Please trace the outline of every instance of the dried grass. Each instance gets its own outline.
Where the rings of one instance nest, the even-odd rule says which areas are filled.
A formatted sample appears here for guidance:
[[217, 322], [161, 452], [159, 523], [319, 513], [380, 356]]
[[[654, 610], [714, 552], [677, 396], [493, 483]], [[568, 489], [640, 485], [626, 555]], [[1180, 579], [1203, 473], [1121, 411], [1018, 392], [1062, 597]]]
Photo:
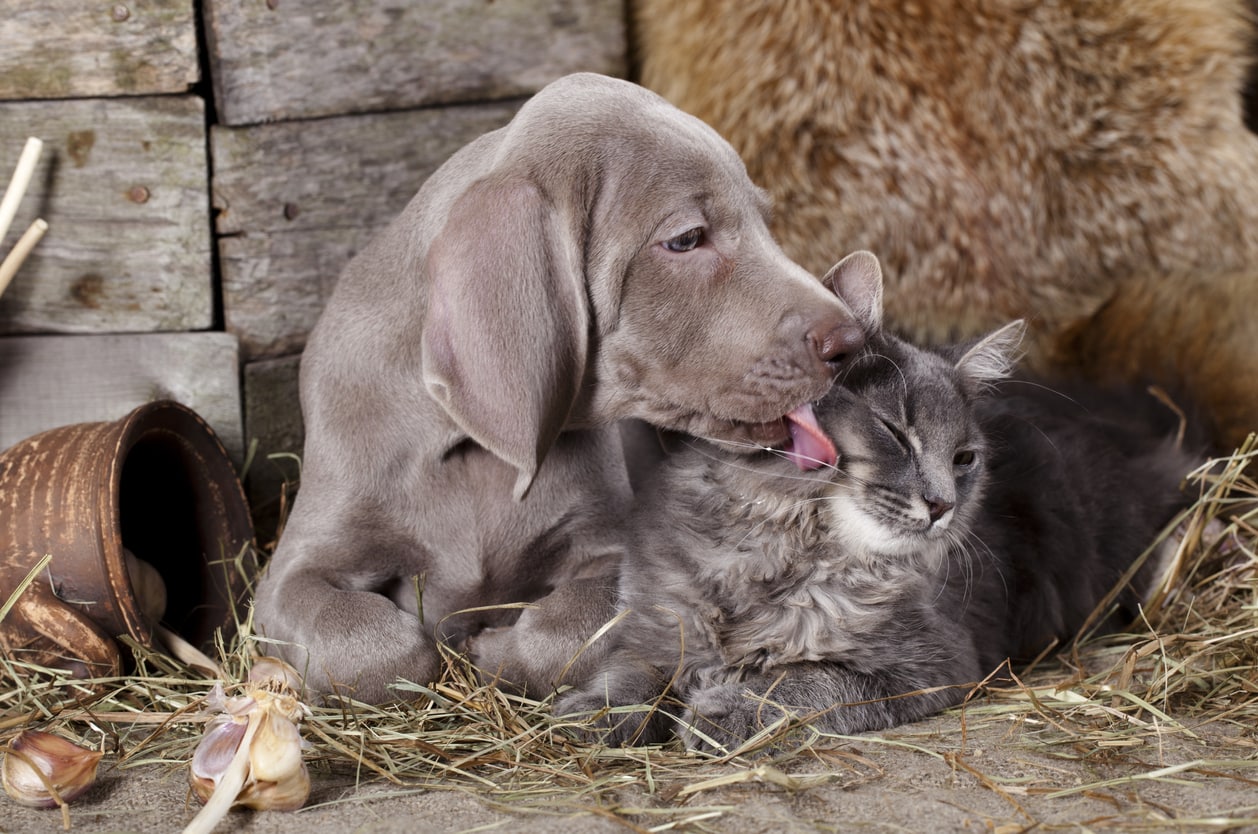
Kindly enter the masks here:
[[[549, 703], [517, 697], [479, 683], [461, 658], [448, 654], [444, 676], [433, 685], [401, 684], [396, 702], [374, 707], [341, 695], [314, 707], [303, 729], [314, 781], [331, 771], [404, 789], [465, 791], [517, 813], [569, 813], [579, 810], [614, 817], [632, 830], [703, 830], [733, 808], [704, 802], [732, 785], [755, 783], [793, 792], [824, 784], [847, 788], [884, 777], [875, 759], [861, 752], [882, 745], [905, 746], [943, 761], [999, 794], [1028, 826], [1036, 823], [1023, 804], [1027, 789], [982, 768], [966, 754], [965, 734], [984, 721], [1023, 728], [1020, 741], [1076, 759], [1102, 755], [1149, 763], [1115, 779], [1061, 787], [1047, 795], [1101, 795], [1118, 784], [1210, 778], [1248, 781], [1247, 769], [1258, 766], [1258, 747], [1251, 737], [1258, 718], [1258, 448], [1253, 438], [1235, 456], [1196, 473], [1191, 482], [1201, 495], [1179, 526], [1187, 533], [1143, 620], [1125, 634], [1085, 638], [1037, 664], [1012, 687], [984, 687], [958, 712], [954, 737], [870, 733], [854, 739], [823, 735], [804, 727], [782, 727], [739, 755], [717, 760], [685, 752], [676, 745], [621, 750], [582, 746], [549, 713]], [[49, 728], [99, 744], [103, 736], [120, 769], [142, 765], [185, 768], [207, 716], [200, 710], [215, 681], [171, 656], [134, 645], [135, 671], [124, 677], [75, 682], [58, 672], [0, 658], [0, 743], [23, 727]], [[1192, 737], [1208, 725], [1228, 729], [1229, 746], [1213, 748], [1211, 758], [1162, 766], [1154, 754], [1169, 736]], [[247, 611], [234, 639], [216, 648], [229, 692], [267, 645], [254, 637]], [[1227, 817], [1197, 821], [1206, 829], [1255, 821]], [[1182, 829], [1186, 821], [1167, 814], [1167, 828]]]

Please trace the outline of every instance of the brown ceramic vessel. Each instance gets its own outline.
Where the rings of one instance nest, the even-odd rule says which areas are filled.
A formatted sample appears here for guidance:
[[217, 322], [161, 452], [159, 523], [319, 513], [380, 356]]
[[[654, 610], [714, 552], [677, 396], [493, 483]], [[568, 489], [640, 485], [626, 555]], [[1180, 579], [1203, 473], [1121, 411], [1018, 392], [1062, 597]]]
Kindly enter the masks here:
[[[255, 564], [254, 534], [248, 507], [232, 463], [212, 429], [191, 410], [172, 401], [157, 401], [137, 408], [118, 422], [77, 424], [40, 433], [0, 453], [0, 604], [15, 602], [0, 624], [0, 650], [15, 660], [71, 670], [79, 678], [122, 673], [130, 656], [115, 638], [128, 634], [143, 646], [153, 646], [154, 633], [135, 591], [124, 548], [156, 568], [165, 584], [167, 602], [161, 623], [197, 646], [208, 646], [216, 629], [234, 624], [233, 610], [245, 600]], [[46, 553], [52, 560], [14, 600], [13, 595]]]

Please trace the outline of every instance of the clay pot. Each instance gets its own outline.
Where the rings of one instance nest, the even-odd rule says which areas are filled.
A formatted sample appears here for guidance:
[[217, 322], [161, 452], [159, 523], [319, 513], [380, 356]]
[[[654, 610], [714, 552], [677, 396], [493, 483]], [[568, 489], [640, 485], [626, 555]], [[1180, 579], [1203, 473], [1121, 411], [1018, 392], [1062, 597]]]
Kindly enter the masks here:
[[117, 422], [76, 424], [40, 433], [0, 453], [0, 605], [4, 604], [46, 553], [52, 557], [0, 623], [0, 649], [14, 659], [72, 671], [78, 677], [114, 676], [124, 670], [126, 654], [115, 637], [128, 634], [143, 646], [153, 646], [154, 634], [135, 589], [124, 548], [156, 568], [164, 582], [167, 600], [161, 623], [197, 646], [207, 647], [216, 628], [234, 624], [233, 609], [245, 599], [255, 564], [253, 527], [243, 492], [230, 460], [211, 428], [191, 410], [172, 401], [158, 401], [139, 407]]

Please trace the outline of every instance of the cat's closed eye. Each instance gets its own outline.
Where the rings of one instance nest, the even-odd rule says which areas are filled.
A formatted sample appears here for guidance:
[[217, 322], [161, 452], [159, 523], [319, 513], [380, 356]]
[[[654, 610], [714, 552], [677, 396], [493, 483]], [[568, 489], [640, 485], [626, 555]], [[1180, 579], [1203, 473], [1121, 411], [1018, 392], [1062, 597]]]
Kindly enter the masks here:
[[911, 451], [910, 443], [906, 434], [894, 424], [887, 420], [882, 418], [878, 418], [879, 422], [884, 430], [892, 437], [902, 450], [907, 453]]

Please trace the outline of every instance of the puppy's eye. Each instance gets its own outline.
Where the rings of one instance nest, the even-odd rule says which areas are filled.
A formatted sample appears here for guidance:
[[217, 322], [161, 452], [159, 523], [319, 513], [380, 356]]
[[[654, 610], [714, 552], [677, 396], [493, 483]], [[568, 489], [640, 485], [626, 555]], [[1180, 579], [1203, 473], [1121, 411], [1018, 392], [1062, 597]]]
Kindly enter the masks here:
[[975, 452], [971, 450], [960, 450], [954, 456], [954, 467], [959, 470], [967, 470], [973, 467], [977, 460], [977, 456]]
[[692, 250], [699, 246], [703, 240], [703, 228], [696, 227], [685, 232], [671, 239], [664, 241], [662, 245], [668, 250], [674, 252], [687, 252]]

